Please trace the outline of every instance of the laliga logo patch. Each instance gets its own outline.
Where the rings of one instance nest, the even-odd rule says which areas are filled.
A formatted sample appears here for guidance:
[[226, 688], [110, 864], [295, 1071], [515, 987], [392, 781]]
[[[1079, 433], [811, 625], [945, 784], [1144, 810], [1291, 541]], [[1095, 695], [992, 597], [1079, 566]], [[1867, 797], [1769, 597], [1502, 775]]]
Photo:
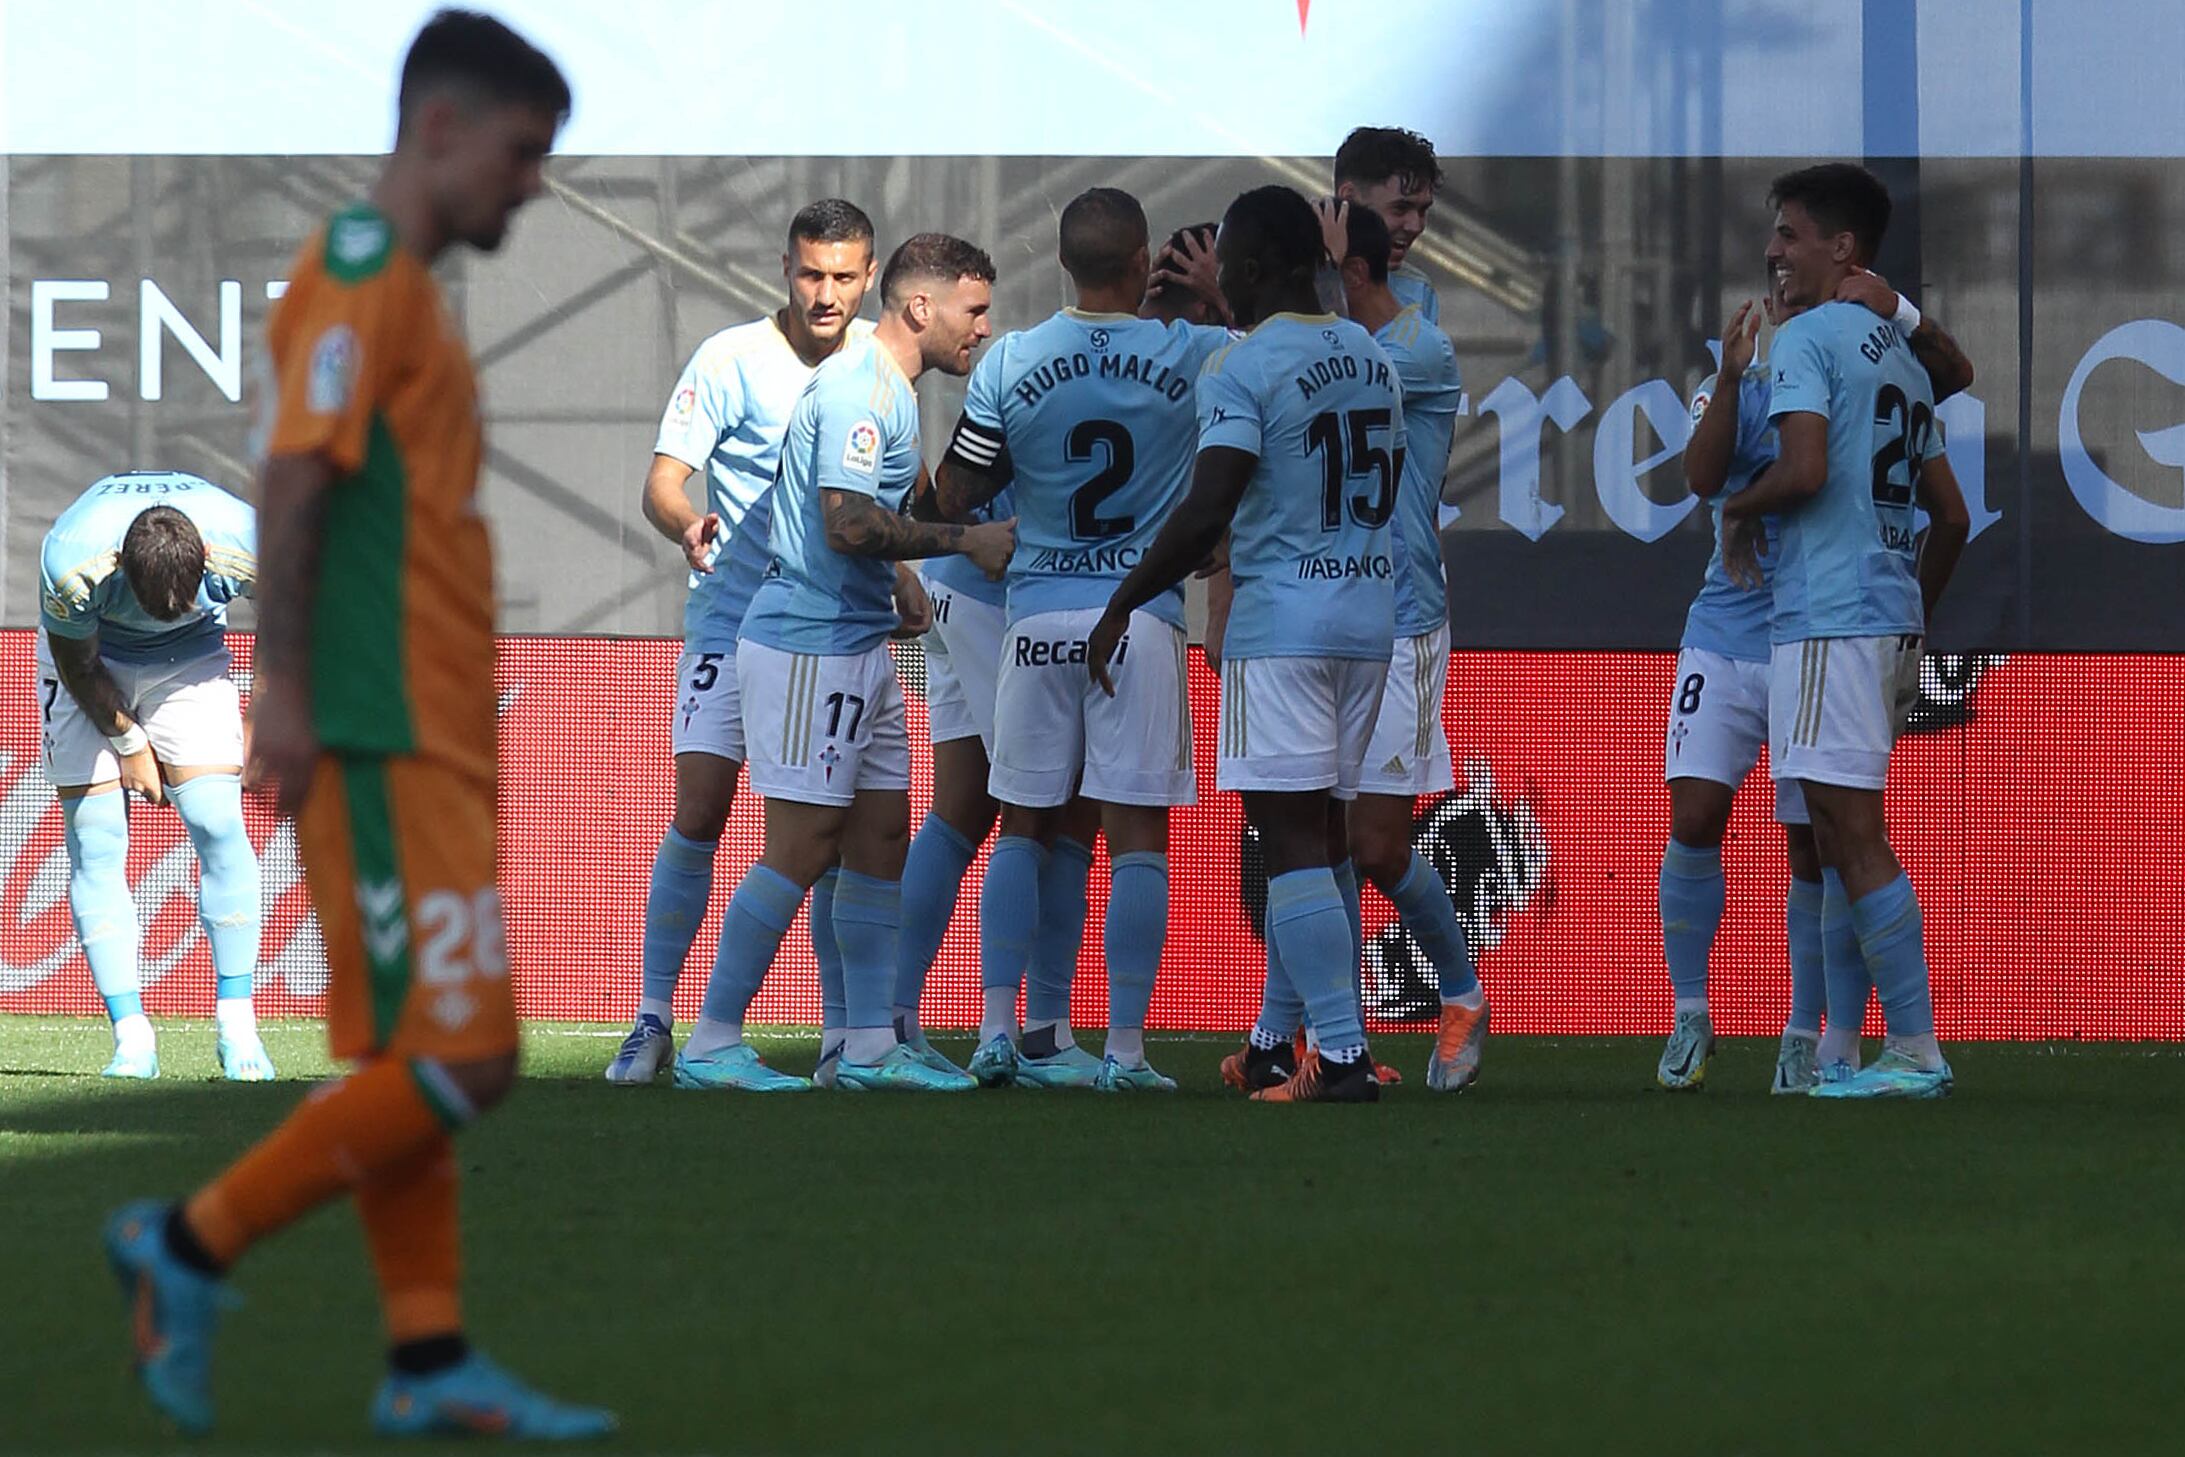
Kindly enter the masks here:
[[868, 420], [859, 422], [849, 431], [841, 463], [844, 469], [870, 475], [876, 472], [880, 448], [880, 432], [875, 424]]
[[306, 385], [306, 406], [311, 413], [334, 414], [346, 409], [352, 395], [358, 355], [356, 336], [347, 324], [335, 324], [320, 336], [312, 351]]
[[695, 409], [695, 387], [686, 384], [678, 391], [673, 400], [671, 408], [672, 417], [679, 423], [687, 422], [693, 417]]

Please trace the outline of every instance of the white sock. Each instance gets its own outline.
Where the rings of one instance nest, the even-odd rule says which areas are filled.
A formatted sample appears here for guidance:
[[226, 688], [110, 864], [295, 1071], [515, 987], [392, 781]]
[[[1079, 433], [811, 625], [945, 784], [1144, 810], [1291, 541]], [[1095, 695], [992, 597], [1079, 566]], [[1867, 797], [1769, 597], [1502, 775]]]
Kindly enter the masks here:
[[674, 1020], [671, 1001], [665, 998], [640, 998], [639, 1017], [649, 1016], [656, 1017], [663, 1025], [672, 1029]]
[[1923, 1069], [1932, 1071], [1941, 1069], [1945, 1064], [1937, 1036], [1931, 1033], [1900, 1037], [1894, 1035], [1885, 1039], [1885, 1051], [1894, 1052], [1912, 1061]]
[[1787, 1026], [1782, 1035], [1783, 1043], [1788, 1044], [1793, 1038], [1817, 1043], [1821, 1035], [1818, 1029], [1810, 1029]]
[[1304, 1028], [1307, 1050], [1311, 1052], [1317, 1052], [1320, 1047], [1316, 1029], [1309, 1026]]
[[113, 1034], [117, 1047], [148, 1047], [154, 1044], [154, 1033], [148, 1018], [140, 1012], [126, 1015], [113, 1024]]
[[1676, 1015], [1681, 1017], [1689, 1013], [1706, 1013], [1709, 1009], [1708, 1001], [1703, 997], [1697, 998], [1676, 997], [1674, 1009]]
[[1111, 1028], [1106, 1035], [1105, 1052], [1124, 1067], [1136, 1068], [1146, 1066], [1144, 1032], [1142, 1028]]
[[1832, 1024], [1825, 1028], [1820, 1038], [1816, 1056], [1818, 1064], [1825, 1067], [1844, 1061], [1855, 1069], [1861, 1064], [1861, 1041], [1856, 1029], [1842, 1029]]
[[1015, 1035], [1017, 1031], [1016, 1013], [1017, 989], [1010, 987], [985, 987], [983, 991], [983, 1003], [979, 1041], [983, 1045], [997, 1035]]
[[251, 997], [217, 999], [216, 1004], [216, 1024], [221, 1034], [236, 1037], [257, 1035], [257, 1024]]
[[1452, 998], [1442, 998], [1443, 1005], [1457, 1006], [1469, 1011], [1479, 1011], [1485, 1006], [1483, 989], [1475, 987], [1469, 991]]
[[843, 1054], [846, 1061], [867, 1066], [879, 1063], [886, 1058], [897, 1044], [892, 1026], [873, 1028], [853, 1028], [847, 1030]]
[[743, 1041], [740, 1021], [733, 1022], [701, 1016], [685, 1044], [684, 1055], [695, 1058], [707, 1056], [740, 1045]]
[[1024, 1029], [1026, 1034], [1042, 1031], [1052, 1030], [1055, 1038], [1055, 1048], [1058, 1053], [1075, 1046], [1073, 1032], [1066, 1018], [1034, 1021], [1028, 1020]]

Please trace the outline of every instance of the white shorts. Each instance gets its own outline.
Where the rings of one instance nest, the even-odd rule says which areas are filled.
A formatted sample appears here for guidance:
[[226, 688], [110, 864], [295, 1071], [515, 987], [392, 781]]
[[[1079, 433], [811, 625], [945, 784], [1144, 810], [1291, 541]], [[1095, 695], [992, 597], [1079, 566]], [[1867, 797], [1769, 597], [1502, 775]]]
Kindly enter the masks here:
[[[1768, 699], [1772, 665], [1729, 657], [1707, 649], [1687, 648], [1679, 652], [1665, 744], [1665, 779], [1697, 778], [1738, 789], [1749, 776], [1768, 740]], [[1779, 779], [1774, 782], [1777, 822], [1785, 824], [1809, 824], [1802, 793], [1795, 780]]]
[[746, 743], [736, 651], [700, 653], [687, 648], [680, 654], [675, 668], [677, 700], [671, 734], [672, 754], [702, 753], [740, 762], [746, 757]]
[[1224, 790], [1286, 792], [1330, 790], [1338, 800], [1357, 797], [1362, 766], [1388, 679], [1388, 664], [1377, 660], [1302, 657], [1237, 659], [1224, 661], [1217, 787]]
[[[131, 664], [102, 659], [120, 691], [127, 712], [145, 731], [158, 762], [169, 767], [216, 767], [243, 763], [243, 731], [239, 689], [228, 675], [230, 656], [224, 645], [216, 651], [177, 663]], [[46, 632], [41, 628], [36, 640], [37, 690], [43, 725], [43, 766], [48, 782], [59, 787], [78, 787], [118, 780], [121, 766], [108, 741], [58, 679]]]
[[790, 653], [745, 639], [735, 655], [749, 738], [748, 768], [752, 787], [765, 798], [820, 805], [849, 805], [858, 791], [909, 788], [910, 764], [905, 707], [892, 656], [885, 643], [855, 656]]
[[1431, 632], [1395, 641], [1379, 712], [1366, 752], [1358, 788], [1361, 794], [1412, 797], [1448, 791], [1454, 787], [1452, 751], [1441, 714], [1449, 670], [1449, 630], [1446, 622]]
[[1917, 701], [1922, 639], [1914, 634], [1877, 637], [1819, 639], [1775, 645], [1770, 670], [1769, 718], [1772, 771], [1774, 777], [1877, 791], [1885, 786], [1890, 751]]
[[997, 685], [1006, 610], [929, 580], [925, 583], [933, 606], [933, 627], [922, 637], [926, 661], [926, 693], [931, 743], [937, 744], [977, 736], [991, 757], [995, 742]]
[[1185, 634], [1149, 612], [1135, 612], [1110, 670], [1117, 691], [1112, 699], [1092, 680], [1086, 666], [1085, 641], [1103, 614], [1100, 608], [1033, 614], [1006, 630], [1002, 643], [990, 792], [1002, 802], [1035, 809], [1065, 805], [1079, 786], [1088, 798], [1113, 804], [1170, 806], [1195, 804]]

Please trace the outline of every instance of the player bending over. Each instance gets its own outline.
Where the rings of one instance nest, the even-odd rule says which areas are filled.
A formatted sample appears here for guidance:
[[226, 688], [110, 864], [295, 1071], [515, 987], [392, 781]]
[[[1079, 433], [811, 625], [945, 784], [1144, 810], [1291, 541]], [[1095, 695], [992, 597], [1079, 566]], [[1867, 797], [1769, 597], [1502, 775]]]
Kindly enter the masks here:
[[[702, 1017], [675, 1064], [678, 1086], [720, 1086], [715, 1071], [740, 1041], [743, 1018], [807, 889], [839, 862], [831, 925], [843, 962], [846, 1038], [834, 1076], [838, 1088], [958, 1091], [977, 1086], [968, 1075], [931, 1067], [897, 1039], [892, 1022], [908, 820], [909, 757], [903, 699], [887, 640], [897, 622], [894, 562], [961, 552], [992, 577], [1004, 572], [1014, 541], [1010, 522], [965, 526], [914, 521], [901, 514], [922, 473], [914, 379], [930, 367], [961, 376], [987, 332], [994, 268], [985, 253], [959, 238], [921, 233], [897, 248], [881, 274], [882, 319], [870, 336], [852, 342], [821, 365], [791, 414], [775, 493], [770, 566], [741, 628], [736, 664], [749, 728], [752, 784], [765, 798], [764, 852], [730, 901]], [[773, 1074], [781, 1091], [807, 1086], [805, 1080]]]
[[114, 1030], [115, 1048], [104, 1077], [151, 1079], [160, 1074], [155, 1041], [139, 992], [140, 929], [126, 873], [129, 793], [174, 805], [200, 863], [199, 909], [216, 976], [217, 1051], [224, 1076], [235, 1081], [267, 1081], [276, 1075], [257, 1030], [252, 995], [261, 931], [260, 867], [243, 822], [240, 777], [245, 747], [240, 702], [225, 641], [226, 603], [251, 594], [257, 571], [255, 518], [250, 506], [198, 476], [135, 470], [98, 481], [59, 517], [41, 546], [41, 624], [36, 646], [46, 779], [55, 786], [63, 818], [72, 919]]
[[[775, 314], [712, 334], [695, 352], [668, 402], [644, 487], [643, 512], [654, 528], [681, 548], [691, 571], [671, 739], [675, 772], [675, 814], [657, 853], [646, 904], [641, 998], [636, 1021], [605, 1073], [611, 1083], [650, 1083], [673, 1061], [673, 991], [709, 902], [718, 843], [729, 817], [746, 748], [735, 661], [737, 632], [768, 561], [770, 498], [789, 414], [819, 363], [872, 326], [856, 317], [876, 269], [872, 223], [859, 208], [838, 198], [808, 204], [791, 221], [782, 266], [789, 299]], [[830, 1027], [840, 1026], [841, 972], [832, 937], [813, 937]], [[832, 872], [814, 886], [814, 926], [831, 925]], [[693, 509], [686, 483], [699, 469], [706, 472], [706, 511]]]
[[[1672, 1091], [1702, 1087], [1715, 1044], [1708, 1004], [1708, 963], [1726, 899], [1720, 852], [1736, 790], [1754, 768], [1767, 735], [1768, 667], [1778, 524], [1762, 517], [1756, 564], [1761, 586], [1752, 590], [1729, 580], [1718, 544], [1689, 613], [1672, 690], [1665, 754], [1672, 824], [1659, 883], [1664, 952], [1675, 1000], [1673, 1028], [1657, 1067], [1657, 1081]], [[1791, 880], [1786, 908], [1792, 1001], [1771, 1086], [1774, 1094], [1802, 1094], [1812, 1087], [1824, 1042], [1832, 1061], [1858, 1061], [1859, 1025], [1822, 1027], [1826, 1000], [1822, 943], [1824, 884], [1808, 815], [1795, 781], [1776, 783], [1776, 817], [1783, 825]], [[1746, 488], [1777, 456], [1776, 428], [1769, 418], [1769, 370], [1754, 359], [1762, 311], [1742, 305], [1724, 333], [1721, 371], [1701, 384], [1694, 401], [1695, 430], [1683, 454], [1687, 484], [1710, 507], [1719, 533], [1722, 500]], [[1970, 385], [1973, 369], [1951, 338], [1872, 274], [1859, 270], [1846, 279], [1836, 295], [1896, 321], [1929, 376], [1937, 401]], [[1777, 326], [1799, 311], [1784, 304], [1772, 279], [1764, 312]], [[1858, 957], [1847, 919], [1838, 917], [1838, 959]]]
[[1402, 393], [1389, 357], [1361, 326], [1317, 311], [1314, 278], [1324, 252], [1319, 219], [1301, 196], [1273, 185], [1244, 193], [1229, 207], [1217, 239], [1218, 279], [1233, 317], [1251, 333], [1214, 354], [1198, 380], [1199, 448], [1190, 491], [1112, 598], [1087, 644], [1091, 672], [1105, 689], [1134, 613], [1177, 585], [1229, 533], [1236, 602], [1224, 649], [1218, 788], [1239, 790], [1268, 857], [1269, 986], [1252, 1042], [1266, 1050], [1291, 1041], [1301, 1005], [1318, 1031], [1319, 1048], [1302, 1058], [1288, 1081], [1251, 1095], [1267, 1101], [1373, 1101], [1378, 1095], [1354, 986], [1360, 950], [1332, 867], [1348, 856], [1345, 802], [1355, 797], [1392, 655], [1395, 617], [1392, 532], [1406, 449]]
[[402, 69], [396, 144], [367, 202], [340, 211], [295, 259], [269, 331], [278, 397], [261, 485], [263, 542], [252, 765], [298, 818], [298, 837], [329, 959], [328, 1042], [356, 1070], [314, 1092], [271, 1134], [183, 1204], [132, 1203], [108, 1223], [107, 1252], [132, 1307], [138, 1372], [155, 1405], [190, 1433], [212, 1425], [211, 1335], [228, 1295], [223, 1275], [244, 1252], [322, 1204], [353, 1196], [381, 1289], [391, 1365], [371, 1409], [374, 1428], [384, 1436], [487, 1434], [535, 1440], [600, 1436], [615, 1425], [607, 1411], [561, 1404], [528, 1388], [468, 1346], [458, 1296], [457, 1168], [450, 1134], [512, 1090], [519, 1042], [495, 872], [496, 711], [491, 547], [476, 497], [482, 444], [473, 367], [429, 268], [453, 244], [497, 250], [513, 212], [543, 190], [542, 164], [571, 100], [555, 64], [497, 21], [471, 12], [440, 11], [415, 38]]
[[[1937, 1042], [1919, 906], [1912, 886], [1889, 846], [1882, 799], [1890, 751], [1914, 700], [1925, 624], [1968, 535], [1969, 515], [1940, 445], [1930, 380], [1895, 323], [1836, 296], [1848, 278], [1871, 263], [1889, 221], [1891, 199], [1872, 174], [1849, 164], [1827, 164], [1778, 177], [1771, 196], [1778, 209], [1767, 262], [1786, 307], [1807, 310], [1780, 329], [1771, 348], [1770, 417], [1778, 427], [1779, 457], [1752, 485], [1723, 503], [1723, 555], [1733, 581], [1753, 576], [1761, 518], [1779, 515], [1780, 542], [1773, 587], [1769, 712], [1771, 769], [1776, 778], [1797, 781], [1809, 810], [1823, 872], [1822, 939], [1830, 1029], [1854, 1038], [1865, 1011], [1868, 977], [1882, 1002], [1888, 1038], [1881, 1059], [1861, 1072], [1847, 1059], [1823, 1060], [1813, 1092], [1822, 1097], [1939, 1097], [1951, 1091], [1953, 1076]], [[1832, 933], [1847, 922], [1864, 965], [1831, 951]], [[1923, 553], [1915, 541], [1914, 495], [1924, 496], [1932, 518]]]
[[[1035, 328], [1003, 336], [977, 367], [936, 487], [943, 512], [957, 516], [1010, 487], [1018, 520], [1000, 668], [992, 790], [1003, 806], [1001, 832], [981, 890], [982, 982], [1009, 1002], [1030, 961], [1033, 975], [1022, 1047], [1012, 1045], [1008, 1026], [983, 1027], [974, 1069], [985, 1080], [1122, 1091], [1175, 1088], [1146, 1061], [1143, 1030], [1167, 929], [1169, 807], [1195, 803], [1181, 590], [1170, 587], [1130, 614], [1104, 693], [1086, 677], [1087, 639], [1119, 583], [1185, 493], [1198, 438], [1193, 388], [1206, 357], [1229, 340], [1225, 329], [1138, 318], [1150, 270], [1147, 223], [1139, 202], [1116, 188], [1091, 188], [1062, 210], [1058, 252], [1078, 300]], [[1105, 932], [1109, 993], [1106, 1057], [1095, 1060], [1070, 1038], [1068, 982], [1045, 987], [1035, 953], [1057, 859], [1082, 852], [1062, 827], [1078, 793], [1096, 804], [1113, 863]], [[1064, 911], [1084, 920], [1083, 872]]]

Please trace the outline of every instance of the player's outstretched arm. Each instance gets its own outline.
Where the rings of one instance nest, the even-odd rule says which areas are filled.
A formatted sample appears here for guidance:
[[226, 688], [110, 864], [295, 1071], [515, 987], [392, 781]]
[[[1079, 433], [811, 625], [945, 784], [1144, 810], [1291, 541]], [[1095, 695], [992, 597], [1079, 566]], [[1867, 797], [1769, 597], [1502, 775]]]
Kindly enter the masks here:
[[1971, 517], [1960, 486], [1946, 455], [1938, 453], [1922, 461], [1917, 483], [1917, 498], [1930, 517], [1918, 557], [1918, 575], [1926, 619], [1931, 623], [1938, 602], [1970, 537]]
[[317, 593], [326, 508], [334, 477], [333, 466], [316, 453], [271, 456], [265, 465], [260, 494], [259, 523], [261, 548], [257, 594], [259, 625], [255, 648], [250, 760], [246, 775], [251, 785], [273, 787], [280, 814], [293, 815], [308, 792], [319, 754], [310, 701], [310, 628]]
[[969, 558], [993, 580], [1001, 577], [1014, 550], [1015, 521], [969, 524], [920, 522], [883, 509], [876, 499], [850, 491], [821, 490], [824, 536], [829, 547], [842, 554], [894, 561], [960, 554]]
[[687, 483], [694, 470], [690, 465], [669, 455], [656, 453], [648, 470], [641, 498], [642, 515], [663, 537], [680, 547], [691, 570], [702, 574], [711, 572], [710, 553], [722, 527], [718, 514], [696, 512], [688, 498]]
[[1119, 584], [1087, 644], [1090, 675], [1113, 697], [1114, 688], [1106, 667], [1126, 629], [1131, 613], [1170, 589], [1208, 560], [1230, 525], [1259, 459], [1254, 453], [1230, 447], [1216, 446], [1203, 449], [1197, 455], [1191, 489], [1165, 522], [1139, 562]]
[[1761, 315], [1750, 301], [1742, 304], [1724, 332], [1722, 365], [1707, 389], [1708, 401], [1696, 420], [1684, 453], [1684, 471], [1689, 491], [1704, 500], [1720, 492], [1726, 483], [1740, 428], [1741, 378], [1752, 359]]

